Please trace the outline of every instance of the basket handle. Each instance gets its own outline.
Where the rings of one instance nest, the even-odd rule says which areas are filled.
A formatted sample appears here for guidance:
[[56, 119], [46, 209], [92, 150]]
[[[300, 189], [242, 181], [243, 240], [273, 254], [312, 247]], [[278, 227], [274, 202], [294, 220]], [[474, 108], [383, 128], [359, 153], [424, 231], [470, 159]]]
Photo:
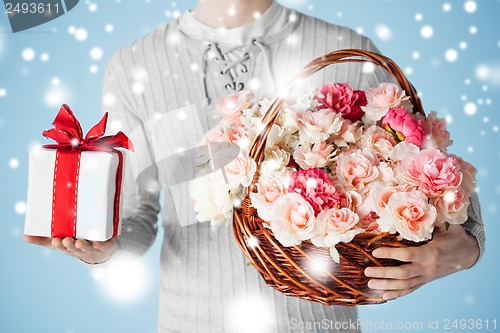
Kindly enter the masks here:
[[261, 132], [254, 141], [250, 149], [249, 156], [255, 160], [257, 164], [257, 171], [250, 187], [249, 192], [253, 192], [258, 176], [258, 171], [263, 160], [267, 138], [274, 122], [278, 116], [285, 99], [293, 89], [299, 81], [307, 78], [326, 67], [333, 64], [355, 62], [370, 62], [383, 68], [395, 78], [399, 85], [406, 93], [410, 98], [415, 113], [420, 113], [424, 115], [422, 104], [415, 88], [407, 79], [402, 71], [396, 63], [389, 58], [380, 54], [360, 49], [341, 49], [317, 58], [308, 64], [294, 77], [285, 85], [283, 94], [276, 99], [274, 101], [264, 116], [262, 121], [265, 126]]

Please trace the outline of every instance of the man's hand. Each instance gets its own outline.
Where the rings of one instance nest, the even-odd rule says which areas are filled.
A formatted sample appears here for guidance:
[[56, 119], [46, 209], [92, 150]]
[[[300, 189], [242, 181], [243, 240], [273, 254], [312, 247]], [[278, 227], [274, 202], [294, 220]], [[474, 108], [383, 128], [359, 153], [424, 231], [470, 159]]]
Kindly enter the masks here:
[[479, 247], [475, 238], [463, 229], [462, 225], [451, 225], [447, 231], [442, 225], [436, 227], [432, 241], [420, 247], [396, 248], [382, 247], [373, 251], [373, 255], [378, 258], [390, 258], [409, 263], [395, 267], [370, 267], [365, 269], [365, 276], [374, 278], [369, 281], [368, 286], [383, 293], [383, 298], [387, 300], [397, 298], [410, 293], [428, 282], [458, 271], [469, 268], [475, 264], [479, 256]]
[[103, 263], [109, 259], [113, 253], [116, 247], [116, 240], [112, 239], [103, 242], [95, 241], [90, 242], [90, 241], [78, 239], [76, 240], [70, 237], [64, 238], [55, 238], [32, 236], [25, 235], [24, 238], [26, 242], [46, 247], [52, 249], [56, 249], [68, 255], [76, 257], [85, 262], [91, 264]]

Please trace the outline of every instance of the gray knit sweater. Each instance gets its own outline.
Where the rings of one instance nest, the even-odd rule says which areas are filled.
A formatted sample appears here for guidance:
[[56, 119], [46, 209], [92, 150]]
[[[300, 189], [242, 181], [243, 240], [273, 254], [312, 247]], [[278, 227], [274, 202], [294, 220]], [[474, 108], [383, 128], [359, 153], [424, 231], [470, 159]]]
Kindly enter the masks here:
[[[137, 151], [127, 159], [122, 233], [119, 239], [119, 252], [145, 253], [154, 241], [157, 233], [157, 215], [161, 211], [164, 235], [161, 257], [161, 275], [158, 332], [248, 332], [301, 332], [316, 324], [316, 332], [337, 332], [332, 323], [355, 321], [357, 317], [356, 307], [324, 306], [288, 297], [266, 286], [254, 268], [246, 265], [248, 261], [233, 240], [231, 227], [223, 227], [213, 231], [208, 223], [197, 223], [187, 188], [195, 170], [188, 150], [196, 145], [203, 134], [217, 122], [211, 112], [218, 98], [241, 89], [252, 89], [260, 95], [277, 89], [310, 60], [334, 50], [348, 48], [376, 49], [370, 40], [351, 30], [303, 15], [274, 3], [256, 22], [246, 27], [223, 32], [205, 27], [186, 13], [180, 19], [165, 25], [116, 53], [108, 63], [104, 79], [103, 108], [110, 113], [111, 131], [121, 130], [131, 135]], [[311, 83], [317, 86], [326, 81], [347, 82], [356, 88], [366, 88], [387, 80], [386, 74], [377, 70], [371, 74], [363, 73], [362, 66], [349, 64], [329, 68], [315, 75]], [[475, 199], [466, 228], [477, 237], [482, 251], [485, 238], [476, 197]], [[343, 329], [338, 332], [355, 332], [359, 330]]]

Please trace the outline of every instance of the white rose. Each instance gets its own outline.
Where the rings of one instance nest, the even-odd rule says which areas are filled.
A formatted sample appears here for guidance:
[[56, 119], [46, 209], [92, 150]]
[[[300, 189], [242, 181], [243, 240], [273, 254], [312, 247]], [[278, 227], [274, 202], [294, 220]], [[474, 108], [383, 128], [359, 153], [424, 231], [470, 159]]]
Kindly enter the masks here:
[[411, 192], [398, 192], [391, 195], [388, 201], [385, 212], [378, 221], [381, 231], [393, 233], [398, 232], [401, 238], [417, 242], [431, 239], [437, 216], [436, 208], [428, 203], [428, 198], [420, 191], [416, 190]]
[[341, 114], [334, 113], [331, 109], [322, 109], [317, 111], [307, 111], [302, 114], [299, 119], [303, 126], [300, 130], [300, 139], [310, 143], [317, 143], [325, 141], [329, 138], [331, 134], [340, 131], [343, 123]]
[[264, 155], [264, 159], [261, 164], [260, 169], [260, 174], [262, 175], [267, 174], [271, 174], [280, 173], [284, 172], [290, 160], [290, 154], [278, 147], [275, 147], [266, 151]]
[[275, 203], [275, 213], [270, 222], [270, 226], [276, 239], [284, 246], [291, 246], [300, 244], [304, 240], [312, 239], [317, 234], [316, 225], [316, 220], [314, 215], [314, 211], [310, 204], [298, 193], [288, 193], [278, 199]]
[[256, 162], [247, 155], [241, 152], [237, 156], [224, 166], [224, 169], [226, 176], [228, 184], [230, 190], [233, 190], [237, 188], [241, 185], [245, 187], [249, 186], [251, 184], [254, 175], [256, 171]]
[[257, 184], [257, 192], [253, 193], [249, 193], [253, 208], [257, 209], [258, 214], [262, 219], [266, 221], [270, 221], [274, 215], [274, 204], [276, 200], [277, 200], [286, 193], [286, 186], [279, 177], [269, 174], [265, 174], [260, 176]]
[[359, 216], [352, 211], [346, 208], [333, 208], [331, 209], [325, 210], [319, 213], [317, 217], [317, 225], [318, 235], [312, 239], [314, 245], [322, 247], [331, 247], [341, 242], [349, 242], [358, 234], [363, 232], [364, 230], [356, 226], [359, 221]]
[[332, 161], [334, 156], [333, 152], [335, 147], [324, 142], [314, 144], [310, 145], [304, 145], [294, 151], [293, 156], [295, 161], [301, 168], [305, 170], [311, 168], [320, 168], [328, 166]]
[[222, 177], [222, 172], [217, 172], [198, 177], [191, 181], [189, 189], [192, 200], [193, 200], [194, 208], [197, 213], [196, 219], [200, 222], [210, 221], [213, 229], [223, 224], [227, 224], [232, 220], [233, 200], [232, 201], [227, 187], [219, 187], [214, 182], [214, 177]]

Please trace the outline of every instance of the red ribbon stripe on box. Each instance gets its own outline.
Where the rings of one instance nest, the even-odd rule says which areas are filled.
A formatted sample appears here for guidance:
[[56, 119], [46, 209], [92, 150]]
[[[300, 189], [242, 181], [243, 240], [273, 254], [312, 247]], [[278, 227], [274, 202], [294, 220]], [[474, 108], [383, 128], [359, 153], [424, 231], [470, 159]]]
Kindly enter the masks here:
[[100, 122], [93, 127], [84, 138], [80, 124], [67, 104], [63, 105], [53, 123], [54, 128], [43, 132], [43, 136], [55, 140], [57, 144], [44, 145], [43, 148], [56, 149], [56, 154], [54, 170], [51, 233], [51, 237], [69, 237], [76, 238], [76, 229], [79, 175], [81, 154], [82, 151], [99, 151], [116, 153], [119, 159], [118, 167], [116, 175], [116, 187], [113, 211], [113, 237], [117, 236], [119, 221], [119, 211], [121, 187], [123, 168], [123, 154], [115, 148], [123, 148], [133, 151], [133, 144], [125, 134], [120, 132], [112, 136], [104, 136], [107, 123], [108, 113], [104, 115]]

